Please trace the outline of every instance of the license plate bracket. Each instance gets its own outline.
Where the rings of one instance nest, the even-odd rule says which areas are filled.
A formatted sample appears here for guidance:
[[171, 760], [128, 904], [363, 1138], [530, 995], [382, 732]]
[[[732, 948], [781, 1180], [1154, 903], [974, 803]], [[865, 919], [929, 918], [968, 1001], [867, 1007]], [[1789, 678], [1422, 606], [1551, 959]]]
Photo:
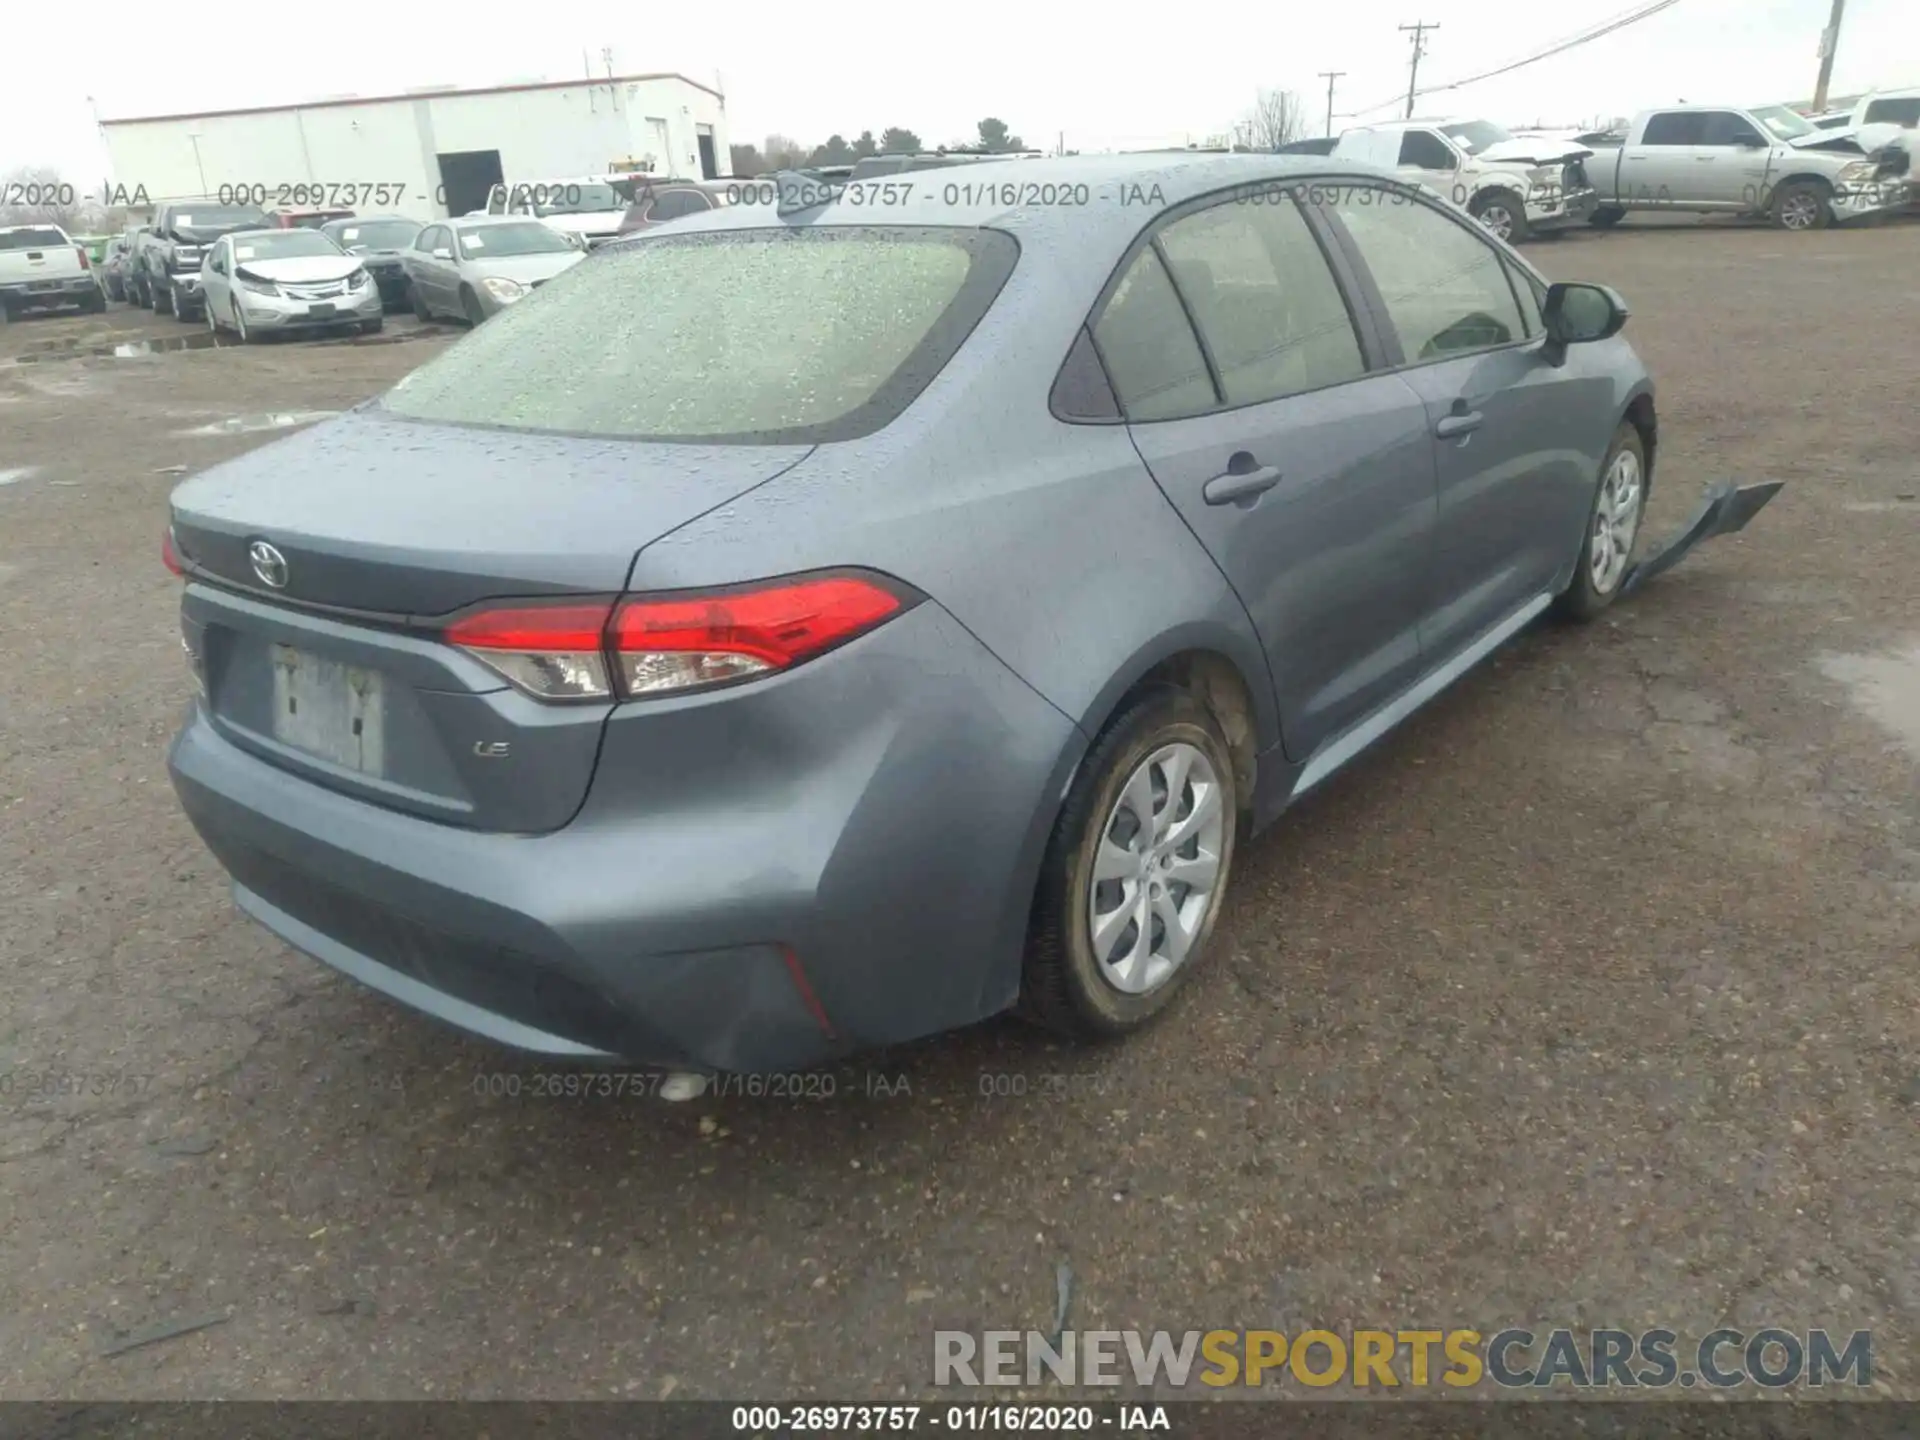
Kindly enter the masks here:
[[384, 771], [385, 708], [383, 678], [378, 672], [351, 666], [277, 643], [273, 648], [273, 731], [276, 741], [346, 769], [379, 777]]
[[313, 303], [308, 306], [308, 314], [312, 316], [332, 316], [336, 311], [336, 306], [332, 303]]

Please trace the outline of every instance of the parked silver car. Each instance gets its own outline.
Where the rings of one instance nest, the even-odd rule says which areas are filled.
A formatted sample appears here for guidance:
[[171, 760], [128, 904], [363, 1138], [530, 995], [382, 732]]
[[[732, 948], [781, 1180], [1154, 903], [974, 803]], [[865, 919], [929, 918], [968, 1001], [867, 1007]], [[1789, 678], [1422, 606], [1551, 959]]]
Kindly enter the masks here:
[[585, 257], [581, 244], [541, 221], [515, 217], [465, 217], [428, 225], [404, 256], [414, 312], [422, 321], [448, 315], [477, 325]]
[[244, 231], [220, 237], [207, 254], [200, 274], [206, 322], [212, 332], [232, 328], [244, 344], [266, 333], [352, 327], [365, 334], [381, 330], [384, 320], [378, 287], [362, 263], [318, 231], [297, 229]]

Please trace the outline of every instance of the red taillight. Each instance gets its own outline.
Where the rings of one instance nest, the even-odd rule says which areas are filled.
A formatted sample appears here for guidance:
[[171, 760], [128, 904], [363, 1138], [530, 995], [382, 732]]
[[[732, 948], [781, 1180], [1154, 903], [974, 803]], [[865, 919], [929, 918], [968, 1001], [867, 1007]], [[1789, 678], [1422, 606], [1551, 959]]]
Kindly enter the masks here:
[[910, 593], [874, 577], [840, 573], [805, 577], [696, 595], [677, 594], [621, 600], [504, 606], [477, 612], [450, 625], [443, 638], [471, 653], [526, 692], [544, 699], [644, 698], [739, 680], [793, 667], [876, 627], [911, 604]]
[[471, 614], [448, 627], [443, 638], [474, 655], [528, 694], [548, 700], [586, 700], [610, 698], [609, 673], [603, 649], [612, 600], [503, 607]]
[[79, 260], [81, 269], [86, 270], [90, 269], [90, 258], [88, 253], [84, 247], [75, 247]]
[[458, 621], [445, 632], [446, 641], [466, 648], [486, 650], [567, 652], [600, 650], [612, 602], [541, 605], [483, 611]]
[[171, 526], [162, 533], [161, 557], [164, 565], [174, 576], [184, 576], [184, 569], [175, 547]]

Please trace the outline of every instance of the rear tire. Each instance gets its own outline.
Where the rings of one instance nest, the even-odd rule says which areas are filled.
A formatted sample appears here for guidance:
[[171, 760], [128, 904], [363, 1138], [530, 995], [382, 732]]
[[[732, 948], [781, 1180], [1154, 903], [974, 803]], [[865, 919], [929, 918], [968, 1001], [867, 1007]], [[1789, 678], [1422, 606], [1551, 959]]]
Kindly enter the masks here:
[[1625, 207], [1608, 206], [1596, 208], [1588, 217], [1588, 224], [1596, 228], [1609, 229], [1619, 224], [1627, 214]]
[[[1219, 724], [1201, 700], [1184, 690], [1164, 686], [1142, 693], [1108, 724], [1079, 767], [1048, 844], [1031, 917], [1018, 1008], [1023, 1017], [1063, 1034], [1084, 1038], [1121, 1035], [1141, 1028], [1166, 1008], [1205, 955], [1230, 877], [1241, 803], [1232, 756]], [[1138, 810], [1154, 809], [1153, 828], [1140, 827]], [[1171, 926], [1177, 923], [1186, 943], [1180, 947]]]
[[1522, 244], [1532, 236], [1523, 198], [1511, 190], [1500, 188], [1485, 191], [1472, 198], [1468, 213], [1492, 234], [1510, 244]]
[[1562, 618], [1581, 623], [1593, 620], [1615, 601], [1631, 568], [1634, 549], [1644, 517], [1648, 488], [1645, 442], [1632, 422], [1623, 422], [1618, 428], [1601, 467], [1572, 583], [1557, 599], [1555, 609]]
[[81, 306], [82, 312], [87, 314], [96, 315], [105, 313], [107, 306], [107, 298], [103, 291], [96, 290]]

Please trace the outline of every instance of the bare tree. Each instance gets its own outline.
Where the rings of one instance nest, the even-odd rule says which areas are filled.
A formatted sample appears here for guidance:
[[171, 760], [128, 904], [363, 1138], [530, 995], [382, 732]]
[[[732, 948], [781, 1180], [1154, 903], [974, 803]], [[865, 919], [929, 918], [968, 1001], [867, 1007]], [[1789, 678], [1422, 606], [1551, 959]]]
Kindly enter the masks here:
[[1308, 123], [1303, 102], [1294, 91], [1264, 88], [1259, 91], [1255, 105], [1246, 120], [1250, 146], [1257, 151], [1273, 151], [1307, 134]]
[[64, 180], [57, 168], [49, 166], [22, 166], [0, 178], [0, 194], [15, 201], [0, 208], [0, 223], [13, 224], [51, 223], [73, 233], [84, 228], [87, 221], [101, 208], [78, 187]]
[[769, 170], [795, 169], [803, 164], [809, 149], [788, 136], [776, 133], [767, 135], [761, 144], [761, 154]]

